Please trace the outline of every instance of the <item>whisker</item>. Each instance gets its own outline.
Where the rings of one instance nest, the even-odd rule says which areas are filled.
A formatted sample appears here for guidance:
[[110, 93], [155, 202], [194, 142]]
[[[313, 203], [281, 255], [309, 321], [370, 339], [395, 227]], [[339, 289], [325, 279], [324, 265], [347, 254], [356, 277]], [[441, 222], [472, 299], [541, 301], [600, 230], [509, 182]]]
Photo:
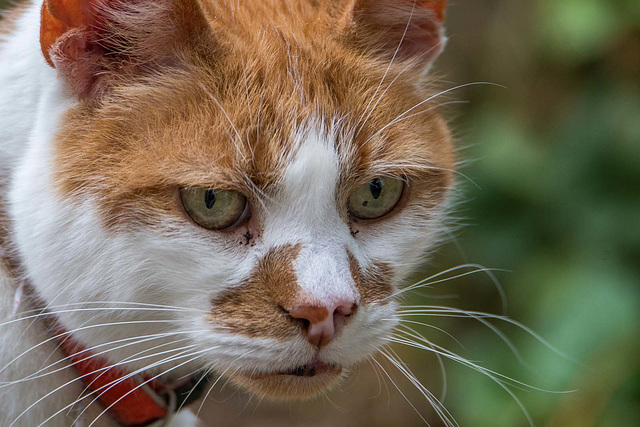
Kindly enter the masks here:
[[[508, 270], [488, 268], [478, 264], [464, 264], [459, 266], [453, 267], [435, 274], [412, 285], [399, 290], [395, 292], [387, 298], [392, 298], [407, 292], [409, 292], [422, 287], [425, 287], [463, 277], [479, 273], [486, 273], [498, 291], [502, 300], [503, 310], [505, 313], [507, 310], [507, 299], [506, 294], [493, 272], [509, 272]], [[466, 268], [473, 268], [477, 269], [456, 275], [452, 277], [441, 279], [434, 281], [433, 280], [446, 274]]]
[[369, 358], [368, 357], [367, 361], [375, 372], [378, 382], [379, 387], [379, 391], [377, 395], [370, 399], [374, 399], [381, 395], [382, 391], [382, 384], [384, 384], [387, 396], [387, 408], [391, 407], [390, 406], [391, 398], [389, 389], [387, 384], [385, 378], [380, 376], [379, 368], [378, 365], [374, 364], [372, 360], [373, 356]]
[[185, 404], [193, 393], [199, 386], [208, 376], [213, 370], [213, 368], [208, 368], [210, 369], [207, 369], [196, 383], [191, 389], [181, 404], [177, 409], [176, 412], [180, 412]]
[[379, 362], [374, 358], [370, 359], [379, 366], [382, 371], [389, 380], [404, 399], [411, 407], [427, 426], [431, 425], [417, 409], [414, 405], [408, 398], [392, 378], [390, 375]]
[[424, 343], [428, 343], [429, 347], [412, 340], [405, 337], [392, 337], [390, 341], [410, 346], [431, 352], [436, 352], [449, 359], [461, 363], [461, 364], [486, 375], [502, 385], [507, 385], [518, 388], [521, 387], [524, 389], [556, 394], [566, 394], [574, 391], [556, 391], [539, 388], [528, 384], [474, 363], [467, 359], [451, 351], [429, 341], [414, 330], [405, 326], [408, 331], [397, 331], [407, 335]]
[[[442, 357], [439, 354], [435, 353], [437, 360], [441, 370], [442, 378], [442, 389], [441, 396], [439, 400], [442, 402], [446, 399], [448, 387], [447, 382], [447, 376], [446, 371]], [[401, 325], [406, 323], [429, 327], [437, 330], [444, 333], [455, 341], [460, 347], [465, 348], [463, 344], [457, 339], [452, 335], [446, 331], [433, 325], [428, 324], [421, 322], [413, 321], [402, 319], [393, 319], [395, 320], [399, 320]], [[431, 345], [430, 343], [426, 343], [427, 345]]]
[[[75, 364], [83, 362], [93, 358], [99, 357], [110, 352], [131, 346], [155, 340], [183, 334], [202, 332], [203, 330], [198, 331], [191, 331], [168, 333], [145, 335], [127, 338], [109, 342], [87, 348], [73, 355], [67, 356], [19, 380], [0, 383], [0, 388], [24, 382], [31, 381], [45, 377], [70, 368], [73, 364], [64, 366], [55, 370], [39, 375], [40, 373], [57, 365], [62, 364], [84, 353], [89, 353], [90, 355], [74, 363]], [[92, 353], [95, 349], [133, 340], [134, 342], [125, 344], [96, 353]], [[178, 340], [183, 342], [186, 339]], [[168, 342], [163, 345], [168, 345]]]
[[213, 389], [228, 371], [231, 368], [227, 368], [226, 370], [221, 373], [218, 377], [212, 384], [210, 388], [209, 388], [198, 409], [196, 412], [196, 416], [200, 416], [199, 415], [205, 403]]
[[433, 106], [417, 112], [404, 117], [394, 122], [394, 124], [400, 123], [423, 114], [439, 109], [445, 106], [452, 105], [458, 105], [469, 104], [469, 101], [461, 100], [454, 100], [450, 101], [447, 101]]
[[[414, 67], [415, 67], [415, 63], [426, 57], [432, 53], [438, 46], [434, 46], [416, 56], [416, 60], [409, 62], [395, 77], [385, 89], [378, 99], [378, 100], [369, 113], [362, 124], [360, 129], [362, 129], [378, 106], [384, 97], [391, 88], [399, 79], [405, 72]], [[444, 103], [429, 109], [429, 111], [442, 106], [448, 103]], [[459, 103], [459, 101], [453, 101], [449, 103]], [[414, 117], [419, 114], [414, 114], [409, 117]], [[401, 120], [397, 122], [403, 121], [408, 118], [406, 117]], [[375, 98], [375, 93], [372, 99]], [[424, 111], [420, 113], [427, 112]], [[358, 132], [356, 136], [360, 133]], [[365, 111], [366, 114], [366, 108]]]
[[[382, 87], [386, 78], [392, 67], [404, 41], [414, 15], [416, 6], [416, 0], [414, 0], [411, 12], [409, 16], [401, 38], [387, 67], [381, 80], [369, 102], [365, 108], [363, 113], [357, 123], [362, 123], [355, 135], [357, 137], [375, 109], [388, 89], [385, 90], [367, 116], [363, 122], [363, 118]], [[394, 83], [399, 76], [397, 76], [392, 82], [389, 87]], [[410, 64], [404, 68], [408, 68]]]
[[[42, 312], [46, 311], [49, 306], [51, 305], [62, 295], [70, 288], [76, 284], [79, 280], [79, 278], [75, 278], [75, 279], [70, 281], [70, 283], [65, 286], [57, 295], [53, 297], [51, 301], [49, 301], [45, 307], [41, 309], [41, 313]], [[35, 323], [36, 319], [33, 319], [30, 323], [22, 332], [18, 340], [21, 340], [29, 330]], [[2, 371], [0, 369], [0, 374]]]
[[[73, 379], [65, 383], [46, 394], [34, 402], [21, 413], [12, 423], [9, 427], [11, 427], [23, 416], [31, 409], [48, 397], [52, 395], [60, 390], [65, 387], [75, 382], [80, 380], [86, 376], [91, 375], [94, 373], [104, 369], [110, 369], [111, 367], [103, 368]], [[61, 409], [57, 412], [48, 418], [42, 423], [39, 425], [43, 425], [61, 413], [68, 408], [73, 406], [81, 400], [85, 399], [87, 396], [77, 399], [77, 400]], [[152, 356], [146, 356], [149, 357], [154, 357]]]
[[62, 337], [68, 336], [75, 332], [108, 326], [118, 326], [136, 324], [149, 324], [172, 323], [175, 321], [169, 320], [150, 320], [146, 321], [133, 321], [115, 322], [91, 325], [78, 328], [55, 335], [35, 345], [21, 353], [5, 365], [0, 371], [1, 374], [3, 372], [15, 362], [30, 352], [46, 344], [55, 340], [58, 340]]
[[[177, 349], [172, 349], [154, 353], [150, 355], [143, 357], [141, 355], [154, 351], [167, 346], [176, 344], [188, 340], [188, 337], [170, 342], [157, 345], [147, 349], [142, 350], [125, 358], [118, 362], [110, 366], [106, 369], [101, 368], [93, 371], [88, 375], [96, 374], [101, 370], [103, 371], [87, 384], [80, 394], [79, 397], [90, 391], [92, 385], [112, 368], [118, 368], [124, 365], [132, 363], [149, 358], [155, 357], [173, 352], [191, 348], [193, 347], [193, 345], [181, 347]], [[69, 409], [69, 413], [73, 410], [73, 406]], [[92, 401], [87, 407], [91, 405]]]
[[[161, 377], [162, 376], [198, 359], [203, 356], [200, 354], [186, 361], [181, 363], [176, 366], [166, 370], [139, 385], [122, 396], [106, 408], [90, 423], [88, 427], [92, 427], [98, 420], [103, 415], [115, 405], [123, 399], [135, 391], [147, 384]], [[202, 351], [208, 351], [207, 349]]]
[[412, 341], [397, 339], [391, 339], [394, 342], [423, 349], [429, 351], [438, 352], [445, 357], [457, 362], [485, 375], [506, 391], [518, 405], [522, 411], [532, 427], [534, 426], [533, 420], [521, 401], [509, 387], [517, 387], [501, 379], [503, 378], [533, 390], [554, 393], [565, 393], [563, 392], [553, 392], [536, 388], [510, 378], [491, 370], [477, 365], [453, 353], [449, 354], [448, 350], [442, 348], [432, 343], [430, 344], [434, 347], [426, 347]]
[[40, 318], [44, 318], [60, 314], [78, 313], [87, 312], [105, 312], [112, 313], [116, 310], [124, 312], [132, 311], [137, 312], [170, 312], [181, 311], [183, 310], [148, 308], [108, 308], [86, 308], [63, 310], [42, 313], [11, 320], [0, 324], [0, 327], [5, 326], [27, 320]]
[[441, 328], [436, 326], [421, 322], [403, 319], [398, 316], [398, 318], [394, 319], [384, 319], [387, 320], [399, 320], [399, 322], [405, 324], [405, 323], [414, 324], [434, 329], [448, 336], [464, 349], [465, 348], [463, 344], [456, 338], [448, 332]]
[[332, 407], [339, 412], [347, 414], [346, 413], [349, 411], [345, 408], [340, 406], [331, 399], [328, 393], [329, 392], [324, 391], [323, 393], [323, 397], [327, 400]]
[[246, 160], [246, 157], [239, 144], [237, 143], [242, 143], [244, 140], [238, 129], [231, 119], [227, 111], [216, 97], [202, 83], [198, 83], [199, 86], [220, 109], [223, 114], [233, 130], [237, 137], [237, 141], [232, 137], [230, 135], [230, 139], [239, 155], [241, 156], [243, 160]]
[[[142, 307], [170, 309], [177, 311], [200, 312], [204, 313], [207, 311], [194, 308], [157, 304], [123, 301], [106, 301], [88, 301], [73, 303], [72, 302], [58, 305], [47, 305], [45, 309], [54, 309], [71, 307], [76, 306], [98, 305], [102, 306], [123, 305], [131, 306], [131, 308]], [[18, 315], [22, 315], [44, 311], [44, 309], [34, 309], [17, 313]], [[112, 309], [122, 309], [119, 307], [110, 307]], [[110, 308], [108, 307], [101, 307], [104, 308]]]
[[529, 327], [508, 317], [504, 316], [481, 312], [464, 310], [450, 307], [440, 306], [407, 306], [408, 309], [399, 310], [397, 316], [433, 316], [448, 317], [471, 318], [475, 319], [486, 318], [503, 321], [517, 327], [530, 335], [543, 345], [561, 357], [575, 363], [580, 363], [556, 348]]
[[[197, 417], [201, 411], [204, 404], [208, 398], [213, 389], [219, 381], [223, 378], [225, 374], [229, 371], [230, 367], [223, 371], [209, 389], [201, 403], [196, 414]], [[251, 350], [241, 356], [237, 357], [233, 362], [235, 362], [243, 357], [245, 357], [255, 352], [255, 350]], [[228, 381], [234, 373], [235, 374], [240, 368], [236, 368], [233, 373], [229, 377]], [[226, 381], [222, 387], [226, 386]]]
[[393, 353], [396, 357], [394, 357], [386, 352], [385, 349], [381, 349], [381, 354], [383, 354], [416, 388], [427, 399], [442, 421], [449, 426], [459, 427], [459, 426], [456, 420], [444, 406], [427, 388], [423, 386], [406, 365], [398, 359], [397, 355], [388, 347], [388, 351]]
[[436, 357], [441, 370], [442, 378], [442, 390], [439, 401], [443, 403], [443, 405], [445, 400], [446, 400], [448, 388], [448, 379], [445, 366], [444, 361], [441, 355], [437, 354], [435, 354]]
[[[176, 355], [170, 356], [159, 361], [152, 363], [100, 387], [88, 394], [84, 396], [81, 395], [76, 401], [64, 408], [62, 408], [62, 411], [89, 397], [95, 396], [91, 402], [77, 415], [75, 422], [83, 415], [85, 411], [105, 393], [117, 385], [135, 376], [143, 373], [148, 370], [152, 369], [167, 363], [170, 363], [209, 351], [210, 349], [201, 350], [194, 353], [188, 354], [190, 349], [196, 347], [196, 345], [190, 345], [173, 350], [181, 352]], [[129, 392], [135, 391], [138, 388], [157, 378], [155, 377], [145, 382]], [[163, 352], [148, 356], [146, 357], [154, 357], [163, 354], [169, 353], [170, 351]], [[174, 369], [184, 365], [182, 364], [174, 368]], [[191, 359], [184, 364], [191, 362]], [[159, 375], [163, 375], [167, 372], [164, 372]], [[127, 396], [126, 395], [121, 397], [123, 398]], [[103, 414], [101, 413], [98, 418]]]
[[402, 118], [417, 108], [434, 99], [441, 96], [454, 91], [464, 88], [472, 86], [484, 85], [493, 86], [504, 88], [504, 86], [495, 83], [487, 82], [473, 82], [455, 86], [451, 88], [444, 90], [423, 100], [399, 115], [387, 124], [377, 131], [365, 141], [363, 145], [365, 145], [369, 142], [374, 138], [378, 136], [387, 129], [395, 124], [397, 120]]
[[[494, 325], [482, 317], [476, 316], [470, 314], [468, 317], [476, 320], [481, 323], [488, 328], [493, 332], [507, 345], [514, 355], [519, 362], [524, 366], [530, 367], [530, 365], [525, 361], [520, 352], [510, 339], [498, 328]], [[421, 322], [414, 322], [416, 321], [410, 323], [417, 324], [423, 326], [427, 326], [431, 327], [432, 326]]]

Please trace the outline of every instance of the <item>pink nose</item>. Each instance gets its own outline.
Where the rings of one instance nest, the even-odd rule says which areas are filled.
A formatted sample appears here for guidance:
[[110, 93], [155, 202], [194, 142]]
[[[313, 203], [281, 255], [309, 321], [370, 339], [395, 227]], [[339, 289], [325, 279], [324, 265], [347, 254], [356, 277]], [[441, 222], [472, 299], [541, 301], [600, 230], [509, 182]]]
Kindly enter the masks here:
[[355, 312], [357, 305], [352, 302], [341, 302], [330, 306], [316, 305], [301, 305], [293, 306], [288, 312], [292, 318], [303, 320], [306, 331], [305, 331], [307, 340], [313, 345], [319, 347], [327, 345], [340, 331], [347, 322], [350, 316]]

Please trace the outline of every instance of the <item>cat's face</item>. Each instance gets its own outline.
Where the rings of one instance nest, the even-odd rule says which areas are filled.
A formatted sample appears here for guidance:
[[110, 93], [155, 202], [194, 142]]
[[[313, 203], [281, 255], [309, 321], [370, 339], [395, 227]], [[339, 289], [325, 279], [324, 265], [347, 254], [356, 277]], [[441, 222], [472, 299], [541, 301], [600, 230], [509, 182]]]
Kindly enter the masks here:
[[[396, 324], [394, 292], [437, 239], [452, 178], [453, 158], [449, 131], [436, 112], [422, 83], [422, 70], [414, 65], [416, 44], [440, 48], [434, 34], [422, 40], [412, 33], [437, 26], [436, 1], [417, 5], [429, 25], [406, 26], [412, 7], [385, 5], [398, 13], [397, 27], [411, 45], [406, 51], [382, 44], [371, 50], [379, 35], [373, 30], [366, 39], [358, 20], [371, 18], [370, 2], [338, 2], [327, 8], [300, 1], [287, 16], [287, 7], [255, 1], [238, 9], [213, 2], [141, 10], [139, 21], [189, 15], [189, 28], [174, 29], [175, 46], [163, 46], [154, 39], [155, 50], [142, 53], [143, 37], [168, 37], [164, 34], [137, 34], [133, 25], [120, 33], [122, 44], [133, 43], [143, 59], [134, 60], [122, 53], [118, 65], [99, 63], [105, 69], [87, 82], [81, 79], [86, 70], [75, 40], [58, 42], [53, 61], [75, 95], [65, 89], [52, 95], [52, 114], [44, 122], [10, 196], [18, 248], [36, 290], [46, 303], [111, 307], [113, 311], [88, 311], [59, 314], [61, 322], [89, 347], [140, 336], [147, 340], [105, 354], [113, 363], [155, 346], [162, 346], [155, 356], [130, 362], [131, 370], [157, 362], [154, 372], [175, 368], [175, 374], [210, 368], [253, 391], [276, 397], [307, 397], [334, 385], [349, 367], [371, 356], [386, 342]], [[124, 322], [108, 328], [99, 324]]]

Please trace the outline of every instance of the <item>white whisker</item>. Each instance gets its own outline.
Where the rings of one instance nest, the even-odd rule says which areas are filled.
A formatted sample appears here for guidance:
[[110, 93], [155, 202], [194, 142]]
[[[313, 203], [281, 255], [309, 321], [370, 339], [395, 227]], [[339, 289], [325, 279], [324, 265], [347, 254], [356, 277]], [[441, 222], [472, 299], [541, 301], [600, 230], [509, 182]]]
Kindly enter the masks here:
[[464, 310], [450, 307], [440, 306], [408, 306], [403, 309], [398, 311], [397, 315], [401, 317], [404, 316], [428, 316], [451, 317], [470, 318], [478, 320], [481, 319], [493, 319], [503, 321], [517, 327], [530, 335], [543, 345], [558, 355], [577, 364], [578, 362], [556, 348], [529, 327], [508, 317], [504, 316], [481, 312]]
[[408, 398], [396, 383], [390, 375], [378, 361], [373, 357], [372, 361], [377, 364], [385, 375], [400, 394], [422, 420], [427, 426], [431, 426], [428, 422], [424, 417], [417, 409], [414, 405]]
[[389, 349], [387, 350], [392, 353], [397, 357], [393, 357], [382, 348], [381, 353], [404, 375], [429, 402], [442, 421], [449, 426], [454, 426], [459, 427], [459, 426], [455, 419], [438, 399], [425, 387], [421, 384], [415, 376], [405, 364], [401, 362], [393, 350]]
[[[136, 345], [155, 340], [183, 334], [202, 332], [201, 331], [191, 331], [168, 333], [146, 335], [122, 339], [105, 343], [84, 349], [73, 355], [67, 356], [19, 380], [8, 382], [0, 383], [0, 388], [24, 382], [31, 381], [48, 376], [70, 368], [74, 365], [72, 364], [39, 375], [40, 373], [57, 365], [62, 364], [84, 353], [88, 353], [90, 355], [74, 363], [79, 363], [101, 356], [110, 352], [131, 346]], [[128, 341], [135, 341], [125, 344], [96, 353], [91, 353], [96, 349]], [[182, 341], [186, 339], [175, 341], [177, 342]], [[163, 345], [168, 345], [168, 342]]]
[[[76, 416], [76, 422], [83, 415], [85, 411], [105, 393], [115, 386], [137, 375], [143, 374], [147, 370], [153, 369], [166, 363], [170, 363], [196, 355], [211, 350], [209, 349], [201, 350], [194, 353], [189, 353], [189, 350], [198, 346], [194, 345], [189, 345], [174, 350], [170, 350], [147, 356], [144, 358], [154, 357], [172, 352], [179, 351], [178, 354], [165, 358], [134, 371], [122, 377], [112, 381], [100, 387], [88, 394], [83, 396], [79, 396], [75, 401], [60, 410], [63, 411], [71, 407], [75, 406], [76, 403], [95, 395], [94, 399]], [[146, 381], [143, 385], [151, 381]]]
[[[200, 355], [195, 356], [190, 359], [179, 364], [158, 374], [150, 379], [145, 381], [119, 398], [106, 408], [90, 423], [88, 427], [90, 427], [94, 425], [102, 415], [103, 415], [114, 406], [123, 399], [135, 391], [147, 384], [161, 377], [162, 376], [198, 359], [202, 357], [201, 353]], [[202, 351], [208, 351], [207, 349]], [[188, 356], [194, 356], [192, 354]]]
[[225, 117], [237, 137], [237, 140], [230, 136], [230, 139], [236, 149], [237, 153], [241, 156], [243, 160], [246, 160], [246, 157], [244, 153], [239, 144], [243, 142], [244, 140], [237, 127], [233, 122], [230, 116], [226, 110], [214, 94], [207, 88], [202, 83], [198, 83], [199, 86], [218, 107]]
[[[459, 266], [453, 267], [433, 275], [418, 282], [410, 286], [401, 289], [395, 292], [388, 298], [392, 298], [407, 292], [409, 292], [422, 287], [427, 287], [436, 284], [475, 274], [480, 273], [486, 273], [498, 291], [502, 300], [503, 310], [505, 313], [507, 310], [507, 298], [504, 290], [495, 276], [492, 272], [508, 272], [508, 270], [498, 269], [491, 269], [478, 264], [464, 264]], [[476, 270], [459, 274], [454, 276], [434, 281], [433, 280], [446, 274], [466, 268], [475, 268]]]
[[[449, 359], [457, 362], [485, 375], [501, 387], [511, 396], [521, 409], [532, 427], [534, 424], [530, 415], [520, 400], [509, 387], [518, 387], [508, 382], [512, 382], [533, 390], [547, 392], [551, 391], [539, 389], [513, 379], [473, 363], [468, 360], [446, 350], [432, 343], [429, 347], [419, 344], [409, 340], [395, 338], [391, 341], [440, 354]], [[564, 393], [562, 392], [553, 392], [556, 393]]]
[[[183, 311], [205, 313], [207, 311], [193, 308], [176, 306], [156, 304], [125, 301], [111, 301], [105, 300], [103, 301], [88, 301], [73, 303], [68, 303], [56, 305], [47, 305], [46, 310], [71, 307], [76, 306], [83, 306], [98, 305], [102, 306], [123, 305], [131, 306], [131, 308], [143, 307], [169, 309], [173, 309], [176, 311]], [[35, 309], [17, 313], [21, 315], [38, 312], [43, 312], [45, 309]], [[112, 307], [110, 308], [120, 310], [120, 307]], [[108, 306], [103, 308], [109, 308]]]
[[55, 335], [35, 345], [24, 351], [9, 362], [0, 370], [0, 373], [4, 372], [6, 369], [22, 357], [34, 350], [50, 342], [59, 340], [62, 337], [70, 336], [72, 334], [79, 331], [111, 326], [119, 326], [135, 324], [160, 324], [175, 323], [171, 320], [149, 320], [147, 321], [133, 321], [115, 322], [91, 325], [78, 328]]
[[[191, 389], [181, 404], [177, 409], [176, 412], [180, 412], [185, 404], [193, 393], [208, 376], [213, 370], [213, 368], [208, 368], [210, 369], [207, 369], [196, 383]], [[194, 375], [197, 371], [190, 375], [188, 376]]]
[[183, 311], [181, 310], [160, 308], [110, 308], [104, 307], [102, 308], [81, 308], [77, 309], [61, 310], [50, 312], [46, 312], [32, 315], [16, 319], [2, 323], [0, 323], [0, 327], [27, 320], [40, 318], [44, 318], [55, 315], [72, 313], [93, 312], [101, 312], [114, 313], [114, 311], [119, 311], [126, 312], [130, 311], [139, 312], [170, 312]]
[[[476, 371], [484, 374], [498, 383], [515, 387], [547, 393], [560, 394], [566, 394], [573, 391], [558, 391], [548, 390], [536, 387], [481, 366], [453, 352], [427, 340], [421, 335], [412, 329], [405, 326], [407, 330], [403, 331], [398, 331], [409, 336], [410, 338], [394, 337], [390, 341], [432, 352], [437, 353], [448, 359], [455, 361]], [[411, 338], [416, 339], [424, 343], [428, 343], [428, 347], [410, 339]]]
[[[416, 0], [414, 0], [411, 12], [409, 16], [401, 38], [388, 65], [382, 78], [359, 120], [358, 123], [361, 123], [355, 136], [357, 137], [384, 95], [388, 89], [384, 91], [363, 122], [363, 119], [369, 108], [385, 82], [386, 78], [392, 67], [404, 41], [414, 15], [416, 6]], [[391, 86], [399, 76], [388, 86]]]
[[[21, 413], [12, 423], [9, 427], [13, 426], [18, 420], [39, 403], [50, 396], [67, 386], [75, 382], [80, 380], [85, 377], [93, 374], [102, 370], [107, 370], [112, 368], [113, 366], [105, 367], [100, 369], [81, 376], [75, 378], [59, 386], [53, 390], [43, 396], [34, 402]], [[87, 397], [85, 397], [78, 399], [71, 404], [66, 406], [51, 416], [40, 425], [43, 425], [70, 407], [71, 407], [81, 400]], [[146, 357], [152, 357], [156, 355], [154, 355]], [[147, 369], [145, 366], [145, 370]]]
[[[219, 381], [223, 378], [225, 374], [229, 371], [230, 367], [223, 371], [209, 389], [201, 403], [196, 413], [196, 417], [200, 412], [204, 404], [208, 398], [213, 389]], [[241, 356], [240, 356], [232, 361], [234, 362], [253, 353], [255, 350], [251, 350]], [[239, 368], [236, 368], [233, 373], [229, 377], [229, 378], [239, 370]], [[223, 387], [226, 385], [226, 381]]]
[[434, 95], [432, 95], [427, 98], [416, 104], [399, 115], [387, 124], [377, 131], [364, 142], [364, 146], [365, 145], [374, 138], [378, 136], [387, 129], [395, 124], [397, 120], [401, 119], [413, 111], [417, 108], [441, 96], [454, 91], [464, 88], [472, 86], [483, 85], [495, 86], [503, 88], [505, 87], [495, 83], [487, 82], [473, 82], [456, 86], [442, 91]]

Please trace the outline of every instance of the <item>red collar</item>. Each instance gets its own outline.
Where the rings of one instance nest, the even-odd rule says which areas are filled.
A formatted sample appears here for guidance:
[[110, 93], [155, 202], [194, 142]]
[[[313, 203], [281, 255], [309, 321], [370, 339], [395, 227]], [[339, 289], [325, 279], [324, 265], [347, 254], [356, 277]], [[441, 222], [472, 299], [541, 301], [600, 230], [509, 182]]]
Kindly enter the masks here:
[[177, 387], [169, 387], [155, 380], [151, 380], [143, 375], [133, 376], [128, 372], [117, 367], [111, 367], [112, 364], [103, 358], [95, 355], [78, 342], [74, 340], [69, 333], [56, 328], [61, 348], [67, 355], [89, 389], [93, 392], [104, 407], [108, 409], [110, 415], [123, 425], [129, 427], [139, 427], [146, 426], [173, 415], [176, 411], [198, 399], [202, 393], [205, 380], [203, 375], [192, 377], [190, 381]]

